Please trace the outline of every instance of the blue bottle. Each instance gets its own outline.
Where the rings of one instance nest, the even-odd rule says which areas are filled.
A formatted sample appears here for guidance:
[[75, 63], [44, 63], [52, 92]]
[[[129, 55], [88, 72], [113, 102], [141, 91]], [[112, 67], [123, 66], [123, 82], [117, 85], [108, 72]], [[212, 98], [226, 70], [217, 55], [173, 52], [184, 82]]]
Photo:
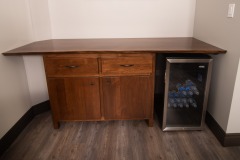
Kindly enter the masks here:
[[192, 81], [188, 79], [188, 80], [185, 81], [186, 89], [187, 93], [189, 96], [193, 96], [193, 94], [199, 95], [199, 92], [196, 86]]
[[187, 108], [189, 108], [189, 104], [187, 100], [187, 98], [182, 98], [183, 107], [184, 106]]
[[169, 98], [168, 101], [168, 107], [172, 107], [176, 108], [177, 106], [177, 105], [174, 98]]
[[184, 104], [183, 106], [183, 103], [178, 103], [178, 107], [183, 108]]
[[193, 98], [193, 103], [191, 105], [195, 108], [197, 108], [197, 104], [195, 100]]
[[196, 86], [192, 86], [190, 87], [194, 94], [199, 95], [199, 92]]
[[193, 98], [188, 98], [188, 100], [187, 100], [189, 104], [191, 104], [195, 101], [194, 100]]
[[197, 108], [197, 103], [196, 102], [193, 98], [189, 98], [188, 100], [189, 104], [195, 108]]
[[185, 86], [179, 83], [176, 85], [176, 87], [178, 90], [179, 94], [182, 94], [182, 96], [187, 96], [187, 94]]

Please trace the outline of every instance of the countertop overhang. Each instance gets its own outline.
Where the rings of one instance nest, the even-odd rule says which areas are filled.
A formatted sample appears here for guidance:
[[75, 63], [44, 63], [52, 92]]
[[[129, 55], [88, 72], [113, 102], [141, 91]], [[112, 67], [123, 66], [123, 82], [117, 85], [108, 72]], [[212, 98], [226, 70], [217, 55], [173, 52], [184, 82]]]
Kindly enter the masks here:
[[115, 38], [107, 39], [109, 38], [103, 39], [53, 39], [34, 42], [17, 48], [3, 53], [3, 55], [7, 56], [26, 55], [37, 55], [60, 54], [73, 53], [79, 54], [90, 53], [94, 52], [95, 53], [110, 53], [115, 52], [113, 53], [119, 52], [124, 53], [135, 52], [139, 53], [143, 52], [164, 53], [174, 53], [174, 54], [178, 53], [183, 54], [223, 54], [227, 52], [226, 50], [216, 47], [212, 45], [199, 40], [192, 37], [178, 37], [176, 38]]

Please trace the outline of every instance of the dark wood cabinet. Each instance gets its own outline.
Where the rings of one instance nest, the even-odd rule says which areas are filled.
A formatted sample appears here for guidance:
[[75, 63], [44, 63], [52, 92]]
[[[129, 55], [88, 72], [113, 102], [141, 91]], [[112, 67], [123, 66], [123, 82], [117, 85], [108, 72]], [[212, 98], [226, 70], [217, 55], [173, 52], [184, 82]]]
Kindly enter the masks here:
[[44, 56], [44, 61], [47, 79], [49, 93], [52, 110], [54, 127], [59, 128], [59, 121], [104, 120], [144, 119], [148, 119], [149, 126], [153, 126], [153, 98], [154, 74], [155, 54], [146, 53], [144, 54], [92, 54], [80, 55], [72, 54], [52, 55]]
[[149, 93], [150, 93], [151, 89], [150, 84], [151, 78], [148, 76], [123, 76], [119, 77], [109, 77], [103, 78], [103, 105], [104, 115], [105, 119], [136, 119], [143, 118], [147, 119], [151, 118], [151, 104], [151, 97]]
[[64, 121], [75, 120], [97, 120], [101, 118], [100, 100], [99, 87], [99, 78], [94, 78], [90, 77], [84, 78], [75, 77], [73, 78], [48, 78], [48, 82], [49, 94], [52, 108], [54, 123], [55, 128], [58, 128], [58, 120]]

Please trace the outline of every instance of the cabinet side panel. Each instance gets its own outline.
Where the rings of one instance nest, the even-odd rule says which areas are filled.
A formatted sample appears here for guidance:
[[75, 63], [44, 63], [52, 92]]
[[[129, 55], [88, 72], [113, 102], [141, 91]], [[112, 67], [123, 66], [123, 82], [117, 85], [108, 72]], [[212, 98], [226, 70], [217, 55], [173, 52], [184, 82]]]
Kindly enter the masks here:
[[65, 87], [64, 83], [64, 79], [60, 78], [56, 79], [57, 78], [48, 78], [47, 80], [49, 95], [51, 106], [52, 113], [54, 126], [58, 127], [57, 126], [58, 121], [62, 118], [61, 114], [62, 115], [64, 111], [59, 108], [66, 108], [67, 104], [66, 103]]

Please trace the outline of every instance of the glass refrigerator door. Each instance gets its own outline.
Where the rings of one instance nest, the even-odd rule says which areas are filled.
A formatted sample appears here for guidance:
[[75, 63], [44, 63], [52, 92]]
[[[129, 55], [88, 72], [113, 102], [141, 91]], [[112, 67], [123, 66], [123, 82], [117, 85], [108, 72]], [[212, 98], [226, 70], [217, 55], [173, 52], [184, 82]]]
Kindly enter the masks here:
[[207, 94], [209, 94], [204, 91], [208, 91], [210, 79], [209, 73], [208, 75], [209, 67], [209, 62], [212, 59], [167, 59], [166, 80], [165, 97], [164, 112], [164, 116], [163, 127], [167, 130], [174, 130], [197, 129], [201, 129], [202, 125], [203, 115], [206, 109]]

